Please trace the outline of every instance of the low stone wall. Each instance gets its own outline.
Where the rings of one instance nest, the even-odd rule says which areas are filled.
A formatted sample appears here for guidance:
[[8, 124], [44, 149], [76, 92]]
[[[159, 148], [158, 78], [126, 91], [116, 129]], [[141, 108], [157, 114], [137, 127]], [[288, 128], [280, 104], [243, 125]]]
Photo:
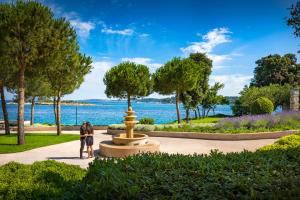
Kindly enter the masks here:
[[[186, 132], [172, 132], [160, 131], [144, 132], [136, 131], [136, 133], [142, 133], [147, 135], [151, 137], [162, 137], [183, 138], [196, 139], [217, 140], [227, 140], [231, 141], [240, 140], [249, 140], [270, 139], [276, 139], [285, 136], [293, 134], [299, 132], [298, 130], [289, 130], [285, 131], [266, 132], [252, 133], [245, 133], [235, 134], [213, 133], [208, 133]], [[125, 130], [119, 130], [107, 129], [107, 134], [113, 135], [125, 132]]]
[[[56, 126], [46, 127], [35, 127], [29, 126], [31, 127], [25, 127], [25, 131], [56, 131]], [[62, 126], [62, 131], [78, 131], [80, 130], [80, 126]], [[94, 130], [106, 130], [107, 128], [107, 126], [93, 126]], [[13, 131], [17, 131], [17, 127], [12, 127], [11, 130]]]

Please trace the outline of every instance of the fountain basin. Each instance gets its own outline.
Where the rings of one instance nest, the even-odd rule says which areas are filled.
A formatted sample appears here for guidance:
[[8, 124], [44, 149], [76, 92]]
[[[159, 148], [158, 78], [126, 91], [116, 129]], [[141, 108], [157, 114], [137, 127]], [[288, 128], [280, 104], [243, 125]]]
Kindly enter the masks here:
[[104, 157], [117, 158], [122, 158], [138, 154], [147, 153], [152, 153], [159, 152], [160, 146], [159, 142], [151, 140], [148, 140], [147, 144], [143, 145], [132, 146], [122, 145], [117, 145], [115, 144], [111, 141], [103, 141], [99, 144], [100, 154], [100, 155]]
[[118, 135], [113, 137], [113, 143], [117, 145], [121, 145], [132, 146], [144, 145], [147, 144], [148, 140], [148, 136], [144, 134], [140, 134], [136, 133], [133, 134], [133, 138], [127, 138], [126, 133], [122, 133]]

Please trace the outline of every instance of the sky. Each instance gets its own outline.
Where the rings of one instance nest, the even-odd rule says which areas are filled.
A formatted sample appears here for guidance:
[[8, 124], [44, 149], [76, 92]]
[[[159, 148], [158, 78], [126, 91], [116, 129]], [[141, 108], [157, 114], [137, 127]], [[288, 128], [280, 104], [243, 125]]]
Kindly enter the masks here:
[[[191, 53], [199, 52], [206, 53], [213, 61], [213, 70], [210, 79], [210, 84], [217, 82], [225, 83], [225, 87], [220, 93], [227, 96], [236, 96], [251, 79], [255, 66], [255, 61], [270, 54], [277, 54], [296, 53], [299, 48], [299, 38], [294, 38], [292, 29], [286, 25], [286, 19], [289, 15], [289, 7], [297, 0], [158, 0], [41, 0], [41, 2], [51, 8], [56, 17], [66, 17], [77, 32], [81, 52], [92, 57], [93, 61], [93, 71], [86, 76], [84, 82], [79, 89], [64, 97], [64, 99], [106, 99], [103, 77], [106, 71], [123, 61], [130, 61], [147, 65], [152, 73], [169, 60], [176, 56], [186, 57]], [[157, 94], [152, 94], [151, 97], [164, 97]]]

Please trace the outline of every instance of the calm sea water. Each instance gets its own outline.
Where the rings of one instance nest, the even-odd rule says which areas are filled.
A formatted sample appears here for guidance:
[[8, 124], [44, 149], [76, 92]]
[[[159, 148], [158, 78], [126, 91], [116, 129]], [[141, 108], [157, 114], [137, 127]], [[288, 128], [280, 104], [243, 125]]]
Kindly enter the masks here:
[[[92, 106], [77, 106], [77, 124], [81, 124], [83, 120], [84, 121], [89, 121], [95, 125], [106, 125], [110, 124], [121, 123], [125, 114], [127, 107], [127, 102], [123, 101], [88, 101], [88, 103], [96, 104]], [[137, 115], [137, 119], [140, 119], [144, 117], [150, 117], [156, 120], [154, 122], [158, 124], [170, 122], [176, 120], [176, 115], [175, 104], [148, 103], [140, 102], [133, 102], [132, 106]], [[35, 123], [45, 123], [54, 124], [54, 120], [53, 107], [50, 105], [36, 105], [35, 110]], [[62, 105], [62, 124], [67, 125], [76, 125], [76, 106], [70, 105]], [[13, 104], [8, 104], [9, 120], [17, 120], [17, 105]], [[221, 105], [216, 107], [215, 113], [223, 113], [221, 114], [231, 115], [232, 113], [230, 106], [226, 105]], [[30, 105], [25, 105], [25, 120], [30, 120]], [[181, 105], [181, 111], [182, 117], [185, 117], [185, 113]], [[0, 119], [3, 119], [2, 108], [0, 111]], [[191, 117], [194, 116], [193, 112], [190, 113]]]

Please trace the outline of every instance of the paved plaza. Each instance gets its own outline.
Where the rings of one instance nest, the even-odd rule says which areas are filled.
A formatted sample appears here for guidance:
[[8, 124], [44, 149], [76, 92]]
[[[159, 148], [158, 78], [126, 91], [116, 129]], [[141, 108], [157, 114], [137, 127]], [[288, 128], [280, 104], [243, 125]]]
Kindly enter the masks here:
[[[152, 139], [160, 142], [160, 151], [172, 154], [195, 154], [193, 153], [202, 154], [208, 154], [211, 150], [216, 149], [225, 153], [230, 152], [240, 152], [245, 149], [250, 151], [254, 151], [259, 148], [266, 145], [274, 143], [275, 139], [252, 140], [232, 141], [209, 140], [195, 139], [172, 138], [162, 137], [154, 137], [150, 139]], [[4, 154], [0, 154], [0, 166], [11, 161], [14, 161], [26, 164], [30, 164], [36, 161], [41, 161], [49, 159], [70, 164], [79, 165], [83, 168], [87, 168], [89, 163], [94, 159], [80, 159], [79, 156], [80, 140], [59, 144], [43, 147], [27, 151], [18, 153]], [[107, 140], [111, 140], [112, 136], [106, 134], [106, 131], [95, 131], [94, 141], [94, 145], [95, 155], [98, 155], [99, 146], [98, 144], [102, 141]], [[64, 134], [74, 133], [79, 134], [79, 132], [75, 131], [65, 131]]]

